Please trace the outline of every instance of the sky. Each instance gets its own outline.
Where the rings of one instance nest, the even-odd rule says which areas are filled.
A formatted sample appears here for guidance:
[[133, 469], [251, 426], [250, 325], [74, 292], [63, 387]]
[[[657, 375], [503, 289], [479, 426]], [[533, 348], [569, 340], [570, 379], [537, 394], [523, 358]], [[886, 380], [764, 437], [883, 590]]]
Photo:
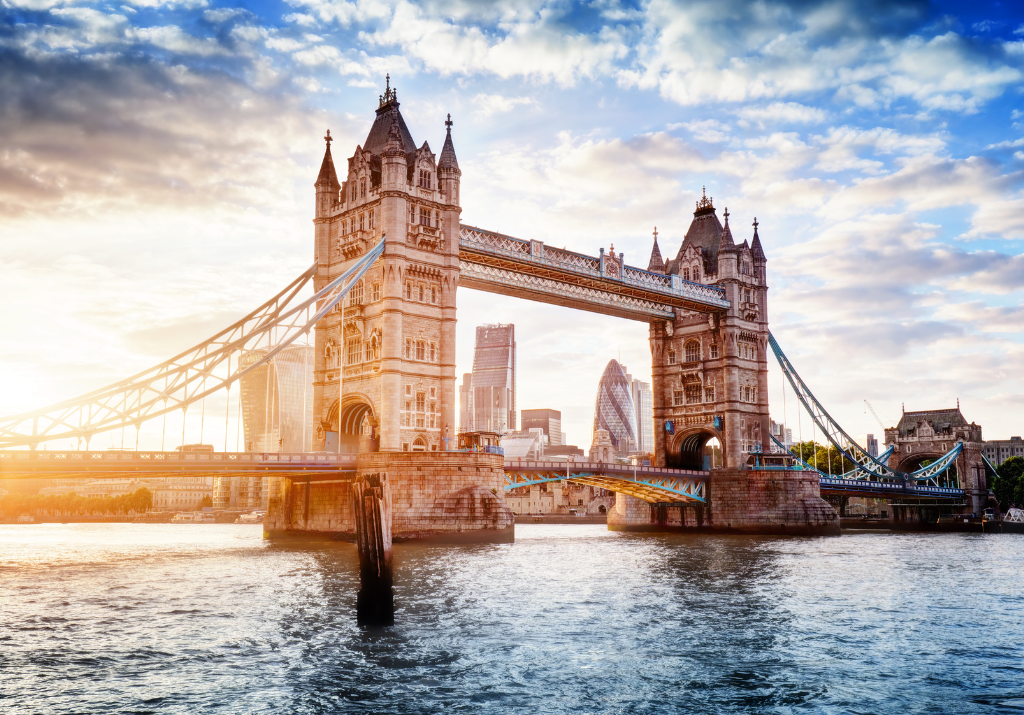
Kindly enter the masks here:
[[[868, 399], [888, 427], [906, 410], [955, 406], [991, 440], [1024, 432], [1024, 8], [1015, 3], [839, 2], [630, 2], [297, 0], [283, 2], [0, 0], [0, 394], [0, 415], [21, 412], [94, 389], [162, 361], [219, 330], [278, 291], [313, 262], [313, 183], [329, 127], [339, 161], [364, 140], [389, 72], [414, 140], [440, 151], [448, 112], [462, 175], [462, 222], [591, 254], [613, 244], [631, 264], [646, 267], [655, 225], [663, 255], [675, 256], [703, 186], [720, 210], [728, 206], [736, 240], [749, 239], [754, 216], [768, 258], [769, 326], [806, 382], [834, 417], [856, 438], [882, 429], [863, 403]], [[460, 289], [457, 372], [471, 370], [474, 326], [499, 322], [517, 325], [519, 408], [560, 408], [569, 442], [589, 447], [597, 382], [608, 360], [618, 358], [635, 377], [650, 380], [650, 355], [645, 324]], [[771, 363], [770, 396], [772, 416], [811, 436], [806, 416], [799, 428], [793, 395], [783, 396], [781, 374]]]

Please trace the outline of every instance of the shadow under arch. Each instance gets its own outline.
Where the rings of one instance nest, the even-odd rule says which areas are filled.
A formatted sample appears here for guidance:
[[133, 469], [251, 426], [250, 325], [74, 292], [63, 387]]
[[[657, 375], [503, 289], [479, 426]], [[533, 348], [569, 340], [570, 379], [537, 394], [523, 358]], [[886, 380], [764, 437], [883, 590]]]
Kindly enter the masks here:
[[[326, 452], [360, 453], [360, 438], [364, 436], [370, 438], [371, 442], [369, 451], [377, 451], [376, 432], [377, 422], [372, 406], [366, 398], [360, 395], [345, 395], [339, 418], [339, 405], [337, 399], [330, 405], [324, 422], [329, 426], [326, 435]], [[368, 423], [369, 435], [363, 435], [363, 427], [364, 420]], [[339, 431], [340, 433], [340, 451], [339, 448]]]
[[670, 468], [700, 471], [722, 466], [722, 449], [723, 441], [719, 432], [711, 427], [701, 427], [678, 433], [666, 449], [666, 466]]

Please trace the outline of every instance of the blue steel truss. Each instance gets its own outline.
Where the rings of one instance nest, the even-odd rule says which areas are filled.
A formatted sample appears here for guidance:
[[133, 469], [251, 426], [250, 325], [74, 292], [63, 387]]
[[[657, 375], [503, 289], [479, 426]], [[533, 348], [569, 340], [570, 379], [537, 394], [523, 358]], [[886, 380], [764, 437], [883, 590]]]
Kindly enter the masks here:
[[[298, 296], [314, 277], [317, 266], [312, 266], [274, 297], [225, 330], [167, 361], [124, 380], [70, 400], [35, 411], [0, 419], [0, 448], [23, 447], [36, 448], [39, 444], [58, 439], [76, 438], [88, 440], [96, 434], [129, 426], [139, 427], [144, 422], [189, 406], [232, 384], [248, 373], [267, 363], [301, 336], [306, 335], [347, 295], [384, 251], [385, 239], [383, 235], [380, 241], [343, 273], [305, 300]], [[264, 345], [266, 351], [259, 360], [242, 367], [238, 357]], [[230, 368], [232, 357], [236, 358], [235, 369]]]
[[681, 470], [596, 463], [538, 462], [524, 462], [505, 465], [505, 491], [551, 482], [571, 481], [629, 495], [651, 503], [678, 502], [704, 503], [706, 499], [706, 487], [707, 473]]
[[937, 487], [936, 478], [951, 467], [963, 449], [962, 443], [958, 443], [948, 452], [933, 463], [913, 472], [906, 473], [891, 468], [879, 458], [873, 456], [856, 442], [829, 414], [811, 392], [781, 349], [773, 335], [769, 332], [769, 344], [783, 372], [804, 408], [832, 446], [855, 466], [854, 470], [875, 481], [902, 481], [929, 482]]

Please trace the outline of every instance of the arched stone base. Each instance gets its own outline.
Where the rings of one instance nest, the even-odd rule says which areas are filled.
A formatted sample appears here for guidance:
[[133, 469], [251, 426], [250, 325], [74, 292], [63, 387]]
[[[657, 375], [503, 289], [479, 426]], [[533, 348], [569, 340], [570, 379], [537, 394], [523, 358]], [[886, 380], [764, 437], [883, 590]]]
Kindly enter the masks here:
[[[392, 497], [393, 541], [478, 542], [501, 543], [514, 541], [514, 516], [503, 500], [504, 473], [502, 456], [482, 453], [438, 452], [379, 452], [358, 455], [356, 475], [387, 473]], [[264, 538], [309, 538], [353, 540], [355, 532], [350, 486], [355, 475], [350, 472], [327, 480], [310, 482], [276, 478], [264, 523]]]

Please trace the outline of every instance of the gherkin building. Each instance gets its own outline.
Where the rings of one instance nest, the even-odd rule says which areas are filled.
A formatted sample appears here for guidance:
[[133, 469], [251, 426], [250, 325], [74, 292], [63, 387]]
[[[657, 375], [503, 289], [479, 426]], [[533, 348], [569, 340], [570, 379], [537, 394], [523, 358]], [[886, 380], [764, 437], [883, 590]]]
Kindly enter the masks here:
[[613, 359], [608, 364], [599, 382], [595, 407], [594, 430], [603, 429], [609, 432], [610, 438], [618, 453], [624, 456], [635, 447], [636, 441], [635, 427], [636, 423], [635, 411], [626, 374], [618, 361]]

